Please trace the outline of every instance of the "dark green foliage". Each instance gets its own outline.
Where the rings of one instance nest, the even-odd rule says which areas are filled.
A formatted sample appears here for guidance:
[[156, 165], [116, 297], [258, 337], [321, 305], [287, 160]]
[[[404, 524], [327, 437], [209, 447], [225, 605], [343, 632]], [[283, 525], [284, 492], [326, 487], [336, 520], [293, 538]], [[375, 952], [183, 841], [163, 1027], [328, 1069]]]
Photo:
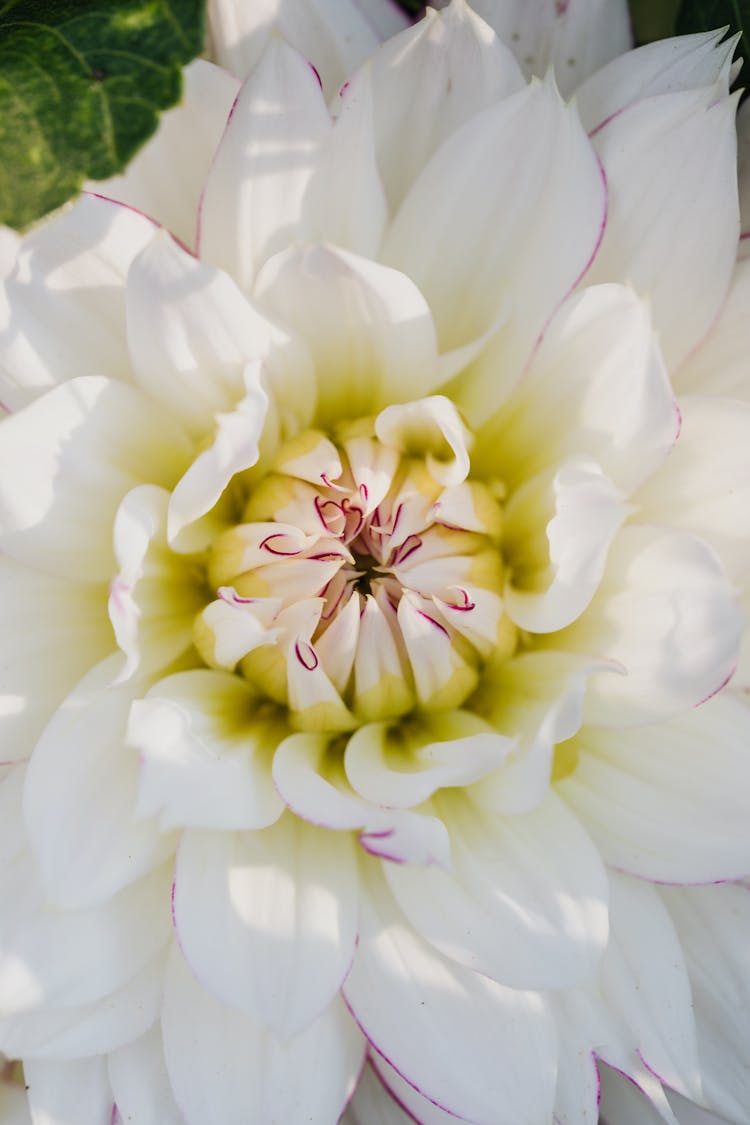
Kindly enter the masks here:
[[743, 59], [743, 67], [737, 84], [744, 85], [750, 81], [750, 0], [629, 0], [636, 42], [640, 44], [671, 35], [692, 33], [729, 27], [729, 34], [742, 33], [735, 56]]
[[740, 32], [741, 38], [738, 47], [737, 57], [742, 56], [744, 64], [739, 80], [741, 85], [750, 81], [748, 77], [750, 52], [750, 0], [683, 0], [676, 23], [676, 33], [681, 34], [729, 25], [731, 33]]
[[634, 34], [637, 43], [642, 44], [673, 35], [676, 19], [682, 0], [629, 0], [629, 4]]
[[100, 179], [120, 172], [156, 127], [159, 112], [178, 101], [181, 94], [180, 68], [201, 51], [203, 39], [204, 0], [8, 0], [0, 2], [0, 222], [20, 229], [72, 197], [86, 177]]
[[[156, 127], [159, 113], [179, 100], [181, 88], [180, 68], [202, 50], [206, 0], [0, 0], [0, 222], [20, 229], [65, 202], [78, 191], [85, 178], [101, 179], [120, 172]], [[669, 35], [726, 26], [742, 33], [740, 52], [750, 58], [750, 0], [629, 0], [638, 44]], [[419, 16], [423, 6], [421, 0], [398, 0], [408, 15]], [[750, 82], [747, 61], [739, 82]]]

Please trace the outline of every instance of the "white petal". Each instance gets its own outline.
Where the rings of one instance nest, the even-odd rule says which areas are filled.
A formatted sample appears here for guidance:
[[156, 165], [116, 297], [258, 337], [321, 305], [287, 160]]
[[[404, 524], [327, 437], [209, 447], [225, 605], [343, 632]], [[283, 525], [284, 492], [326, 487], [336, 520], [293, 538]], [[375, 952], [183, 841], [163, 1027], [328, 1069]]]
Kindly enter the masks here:
[[450, 832], [452, 864], [449, 872], [434, 866], [423, 869], [386, 864], [383, 871], [399, 906], [420, 935], [448, 957], [503, 984], [522, 989], [575, 987], [592, 978], [607, 940], [607, 883], [603, 865], [589, 838], [557, 798], [551, 792], [535, 811], [520, 817], [499, 818], [455, 794], [436, 803]]
[[[741, 689], [750, 687], [750, 630], [745, 628], [741, 642], [736, 671], [732, 679], [732, 686]], [[745, 623], [750, 620], [750, 589], [746, 588], [741, 594], [739, 601]]]
[[389, 606], [385, 607], [371, 593], [364, 599], [364, 607], [360, 610], [354, 597], [349, 602], [355, 606], [349, 614], [359, 613], [354, 662], [354, 703], [357, 716], [364, 720], [378, 720], [407, 712], [413, 703], [414, 695], [407, 664], [398, 641], [397, 630], [392, 627], [393, 614]]
[[739, 191], [740, 195], [741, 239], [738, 255], [741, 260], [748, 257], [748, 239], [750, 235], [750, 122], [747, 109], [744, 105], [738, 110], [737, 121], [738, 163]]
[[[677, 933], [655, 889], [646, 883], [610, 871], [610, 941], [602, 963], [601, 988], [605, 1004], [624, 1024], [645, 1065], [662, 1081], [690, 1097], [700, 1093], [699, 1068], [691, 993], [684, 958]], [[608, 1055], [598, 1051], [607, 1062]]]
[[372, 89], [368, 69], [350, 81], [342, 92], [340, 110], [332, 128], [322, 145], [318, 164], [305, 202], [314, 241], [333, 243], [364, 256], [377, 258], [386, 224], [387, 206], [384, 189], [376, 163]]
[[374, 809], [367, 818], [365, 830], [357, 837], [364, 852], [396, 864], [407, 864], [423, 867], [436, 865], [446, 869], [450, 868], [450, 840], [444, 822], [437, 817], [428, 814], [396, 809], [382, 811]]
[[524, 377], [505, 407], [493, 418], [482, 418], [472, 456], [472, 467], [498, 472], [512, 490], [538, 472], [560, 464], [567, 458], [587, 456], [603, 467], [604, 471], [627, 496], [662, 464], [679, 434], [680, 417], [651, 321], [648, 305], [625, 285], [592, 286], [575, 292], [564, 302], [549, 325]]
[[434, 315], [442, 352], [471, 342], [495, 324], [507, 299], [512, 301], [512, 314], [470, 370], [458, 379], [456, 400], [473, 426], [495, 411], [521, 372], [532, 349], [557, 306], [585, 271], [601, 237], [606, 211], [606, 189], [596, 157], [573, 108], [564, 106], [552, 82], [536, 83], [473, 118], [440, 147], [415, 182], [396, 215], [385, 240], [382, 260], [408, 274], [425, 294]]
[[695, 533], [715, 548], [732, 578], [741, 582], [750, 567], [750, 527], [746, 516], [750, 505], [750, 403], [740, 403], [732, 399], [703, 396], [686, 396], [680, 400], [682, 428], [676, 447], [660, 472], [648, 482], [637, 497], [641, 518], [659, 523], [668, 523]]
[[649, 297], [655, 324], [668, 366], [676, 367], [708, 331], [724, 300], [735, 261], [739, 226], [736, 178], [735, 97], [717, 100], [713, 88], [662, 95], [657, 99], [636, 103], [605, 124], [594, 138], [609, 183], [609, 209], [604, 237], [589, 277], [591, 281], [618, 280], [626, 276], [639, 292]]
[[[389, 1115], [384, 1118], [384, 1125], [401, 1125], [406, 1122], [418, 1122], [422, 1125], [470, 1125], [466, 1120], [444, 1110], [433, 1102], [424, 1097], [381, 1057], [374, 1054], [371, 1059], [372, 1069], [382, 1083], [381, 1096], [377, 1105], [389, 1100], [392, 1108]], [[380, 1113], [387, 1114], [389, 1110], [383, 1109]], [[410, 1115], [405, 1118], [405, 1112]], [[391, 1095], [390, 1100], [386, 1091]]]
[[22, 799], [26, 773], [25, 764], [15, 764], [0, 770], [0, 860], [4, 865], [14, 860], [22, 853], [26, 851], [26, 843], [22, 812]]
[[216, 415], [214, 439], [198, 456], [175, 486], [169, 503], [168, 520], [168, 536], [178, 549], [190, 550], [209, 545], [200, 538], [202, 532], [190, 526], [195, 524], [215, 506], [234, 476], [255, 465], [258, 460], [270, 400], [262, 386], [259, 364], [253, 362], [244, 371], [245, 393], [232, 411]]
[[223, 1006], [200, 987], [175, 949], [167, 974], [162, 1025], [167, 1066], [175, 1097], [189, 1125], [219, 1122], [223, 1125], [300, 1125], [329, 1125], [337, 1120], [356, 1084], [363, 1057], [363, 1041], [338, 998], [308, 1029], [285, 1044], [235, 1009]]
[[381, 40], [396, 33], [407, 24], [407, 19], [392, 0], [331, 0], [293, 0], [289, 3], [278, 0], [256, 0], [251, 4], [238, 0], [210, 0], [208, 7], [209, 26], [216, 60], [224, 67], [243, 78], [256, 66], [266, 44], [276, 31], [314, 64], [321, 78], [326, 97], [330, 98], [353, 69], [369, 56]]
[[[313, 619], [314, 624], [304, 624], [299, 628], [291, 625], [286, 640], [287, 645], [284, 658], [286, 663], [286, 682], [289, 705], [294, 715], [294, 724], [302, 729], [316, 732], [346, 731], [354, 728], [357, 721], [344, 703], [339, 693], [326, 672], [311, 643], [312, 630], [319, 619], [321, 606], [317, 606]], [[291, 621], [298, 608], [305, 612], [306, 602], [301, 602], [287, 610]], [[311, 604], [316, 600], [310, 599]]]
[[317, 159], [318, 147], [330, 128], [330, 119], [316, 75], [308, 62], [275, 36], [269, 42], [258, 65], [240, 90], [205, 186], [201, 204], [199, 244], [200, 257], [226, 270], [244, 289], [250, 286], [261, 263], [293, 240], [305, 238], [306, 228], [302, 221], [304, 197]]
[[[339, 694], [343, 695], [349, 682], [356, 658], [360, 651], [361, 622], [359, 598], [351, 597], [327, 628], [325, 633], [316, 641], [315, 649], [326, 673], [331, 680]], [[375, 600], [368, 596], [362, 618], [372, 615], [368, 611]], [[376, 683], [380, 679], [379, 675], [374, 678]], [[371, 650], [367, 655], [371, 658], [373, 654]]]
[[704, 1095], [709, 1106], [732, 1121], [745, 1121], [750, 1100], [750, 1084], [745, 1047], [750, 1035], [750, 954], [746, 937], [750, 920], [750, 897], [747, 886], [724, 886], [665, 890], [660, 892], [675, 923], [686, 958], [693, 992]]
[[24, 1066], [24, 1075], [33, 1125], [103, 1125], [111, 1119], [113, 1112], [113, 1099], [107, 1076], [105, 1059], [100, 1056], [95, 1058], [55, 1062], [27, 1060]]
[[3, 556], [0, 560], [0, 705], [0, 759], [5, 762], [28, 757], [39, 734], [57, 707], [85, 672], [114, 649], [114, 639], [105, 613], [106, 591], [103, 586], [73, 582], [43, 574]]
[[569, 740], [581, 726], [586, 681], [596, 667], [595, 663], [573, 658], [567, 653], [537, 651], [527, 652], [486, 671], [477, 702], [478, 708], [499, 732], [516, 739], [519, 749], [510, 755], [504, 767], [484, 778], [471, 789], [472, 800], [498, 815], [516, 815], [533, 810], [546, 795], [552, 775], [555, 745]]
[[208, 605], [196, 620], [194, 630], [194, 641], [205, 663], [217, 669], [234, 670], [240, 659], [259, 646], [275, 643], [280, 631], [269, 627], [277, 617], [281, 603], [279, 598], [242, 598], [233, 588], [220, 586], [218, 590], [219, 598]]
[[540, 996], [504, 988], [489, 979], [442, 958], [406, 924], [375, 870], [368, 873], [362, 910], [360, 936], [353, 966], [344, 986], [344, 995], [358, 1022], [374, 1047], [419, 1093], [448, 1112], [481, 1125], [536, 1125], [551, 1118], [556, 1064], [556, 1047], [551, 1021]]
[[[632, 1079], [612, 1068], [602, 1066], [600, 1070], [601, 1092], [601, 1108], [605, 1121], [615, 1122], [619, 1125], [662, 1125], [665, 1120], [672, 1125], [678, 1125], [676, 1117], [667, 1117], [658, 1110]], [[689, 1125], [681, 1119], [679, 1125]]]
[[600, 672], [589, 681], [586, 708], [587, 721], [609, 726], [652, 721], [671, 716], [710, 697], [727, 681], [735, 666], [742, 622], [732, 589], [715, 553], [700, 540], [682, 531], [648, 525], [630, 525], [621, 531], [611, 549], [604, 579], [585, 616], [555, 638], [555, 645], [620, 664], [622, 673]]
[[70, 380], [3, 421], [0, 427], [0, 531], [3, 551], [20, 561], [64, 577], [96, 581], [108, 579], [116, 569], [111, 541], [115, 510], [127, 490], [144, 481], [171, 487], [185, 464], [190, 446], [182, 429], [135, 388], [106, 378], [93, 376]]
[[168, 667], [192, 644], [193, 619], [205, 603], [205, 592], [195, 573], [194, 562], [172, 552], [167, 545], [167, 513], [170, 494], [154, 485], [141, 485], [127, 494], [117, 511], [114, 523], [114, 546], [120, 570], [110, 585], [109, 614], [118, 644], [126, 656], [126, 663], [120, 678], [127, 678], [138, 669], [141, 675]]
[[690, 90], [712, 85], [724, 77], [724, 93], [728, 92], [727, 76], [735, 46], [734, 40], [722, 41], [724, 30], [712, 31], [660, 40], [621, 54], [588, 78], [576, 91], [576, 100], [584, 126], [591, 132], [635, 102], [661, 94]]
[[[750, 400], [750, 380], [748, 376], [746, 359], [750, 348], [750, 324], [746, 315], [747, 304], [750, 293], [750, 265], [745, 261], [738, 261], [726, 299], [709, 333], [676, 373], [675, 384], [678, 390], [699, 394], [716, 394], [746, 401]], [[749, 238], [741, 245], [747, 245]]]
[[128, 274], [127, 291], [128, 340], [136, 381], [186, 427], [190, 434], [200, 439], [211, 433], [214, 414], [231, 408], [245, 392], [243, 372], [248, 362], [263, 355], [268, 349], [270, 328], [226, 273], [192, 257], [163, 232], [136, 258]]
[[[377, 1076], [373, 1066], [369, 1065], [365, 1067], [353, 1099], [341, 1120], [341, 1125], [409, 1125], [414, 1119], [411, 1114], [407, 1114], [388, 1093]], [[455, 1123], [456, 1118], [449, 1118], [449, 1122]], [[396, 1072], [389, 1071], [389, 1078]]]
[[[579, 1125], [582, 1105], [589, 1113], [592, 1099], [596, 1105], [599, 1099], [599, 1074], [603, 1074], [605, 1062], [623, 1074], [649, 1100], [642, 1105], [654, 1108], [669, 1125], [678, 1125], [669, 1105], [660, 1081], [646, 1066], [640, 1055], [639, 1037], [627, 1026], [616, 1006], [610, 1006], [608, 998], [602, 998], [598, 991], [564, 990], [554, 994], [550, 1001], [557, 1025], [559, 1037], [566, 1045], [562, 1050], [558, 1069], [574, 1055], [574, 1069], [559, 1080], [555, 1108], [561, 1095], [568, 1118], [562, 1117], [561, 1125]], [[597, 1064], [592, 1075], [590, 1064], [594, 1056]], [[594, 1108], [592, 1121], [598, 1117]]]
[[270, 261], [258, 279], [256, 299], [306, 340], [316, 368], [317, 384], [317, 419], [321, 424], [374, 412], [388, 404], [423, 397], [437, 382], [437, 352], [434, 327], [427, 302], [409, 278], [378, 263], [332, 247], [313, 246], [301, 250], [291, 249]]
[[157, 132], [136, 155], [122, 175], [90, 185], [92, 190], [141, 211], [166, 228], [191, 249], [195, 244], [198, 208], [202, 188], [215, 150], [221, 137], [240, 84], [224, 70], [202, 59], [196, 59], [183, 70], [184, 91], [179, 105], [161, 115]]
[[92, 374], [127, 380], [129, 367], [125, 335], [124, 280], [131, 261], [157, 232], [150, 220], [114, 202], [86, 195], [71, 208], [43, 224], [26, 239], [15, 266], [0, 297], [0, 399], [9, 410], [17, 410], [46, 389], [75, 377]]
[[470, 470], [469, 452], [471, 437], [453, 403], [443, 395], [436, 395], [402, 405], [391, 405], [382, 410], [375, 421], [375, 433], [383, 444], [394, 447], [403, 454], [426, 453], [426, 465], [433, 478], [446, 488], [458, 486], [464, 482]]
[[[448, 600], [433, 594], [433, 603], [443, 621], [472, 644], [483, 657], [489, 657], [513, 632], [513, 625], [508, 615], [504, 612], [505, 606], [500, 594], [479, 587], [457, 584], [441, 589]], [[439, 570], [435, 567], [435, 575]]]
[[136, 1125], [184, 1125], [184, 1120], [175, 1102], [164, 1060], [160, 1028], [157, 1024], [142, 1037], [110, 1054], [107, 1060], [108, 1076], [121, 1121], [128, 1124], [132, 1121]]
[[24, 813], [31, 846], [49, 899], [59, 905], [74, 909], [105, 899], [160, 864], [173, 848], [172, 837], [160, 833], [156, 822], [135, 816], [138, 778], [138, 758], [123, 744], [130, 701], [146, 686], [132, 682], [117, 688], [109, 686], [118, 670], [119, 657], [99, 664], [78, 684], [43, 732], [28, 768], [24, 798]]
[[574, 994], [568, 989], [553, 994], [550, 998], [551, 1009], [555, 1015], [558, 1029], [559, 1057], [553, 1121], [555, 1125], [591, 1125], [599, 1120], [599, 1106], [600, 1080], [594, 1044], [587, 1032], [587, 1027], [566, 1012], [566, 1001]]
[[725, 693], [684, 715], [659, 726], [640, 727], [637, 731], [584, 728], [574, 739], [580, 758], [573, 774], [561, 782], [559, 791], [591, 833], [608, 863], [651, 881], [689, 883], [711, 882], [741, 877], [750, 870], [750, 767], [747, 753], [750, 713], [744, 702]]
[[288, 730], [281, 716], [272, 710], [264, 712], [256, 695], [240, 677], [207, 670], [181, 672], [161, 680], [142, 699], [131, 706], [126, 741], [140, 756], [138, 813], [149, 816], [158, 815], [164, 829], [179, 826], [230, 829], [263, 828], [276, 821], [284, 806], [271, 781], [271, 761], [276, 745]]
[[362, 829], [357, 840], [365, 851], [397, 863], [420, 865], [438, 864], [447, 868], [450, 863], [450, 845], [445, 825], [436, 816], [399, 809], [386, 809], [374, 805], [357, 794], [349, 784], [340, 761], [327, 756], [330, 736], [299, 733], [292, 735], [280, 745], [274, 757], [273, 770], [274, 783], [291, 810], [309, 823], [334, 830]]
[[[610, 546], [630, 510], [618, 489], [595, 462], [570, 459], [550, 478], [549, 472], [530, 479], [512, 498], [507, 507], [507, 519], [504, 536], [509, 568], [505, 591], [506, 612], [517, 626], [536, 633], [549, 633], [564, 628], [581, 615], [590, 603], [602, 579]], [[542, 543], [538, 530], [544, 527], [547, 544]], [[552, 505], [554, 513], [547, 523], [546, 517]]]
[[327, 754], [331, 737], [323, 734], [297, 733], [289, 736], [279, 746], [273, 759], [273, 780], [278, 791], [294, 814], [313, 824], [333, 830], [343, 830], [363, 827], [374, 810], [352, 790], [343, 771], [339, 758]]
[[436, 149], [463, 124], [477, 113], [522, 88], [523, 78], [510, 51], [465, 2], [457, 0], [440, 14], [427, 7], [425, 19], [383, 45], [373, 56], [371, 69], [378, 155], [391, 209], [399, 205], [411, 185]]
[[48, 1009], [8, 1016], [0, 1015], [0, 1049], [12, 1057], [58, 1060], [73, 1060], [110, 1051], [142, 1035], [158, 1017], [164, 971], [164, 956], [160, 956], [148, 965], [130, 982], [118, 991], [91, 1005]]
[[478, 676], [471, 658], [465, 659], [453, 642], [448, 631], [439, 621], [432, 603], [409, 590], [405, 590], [398, 605], [397, 618], [414, 677], [417, 700], [424, 707], [450, 708], [460, 705], [477, 685]]
[[441, 711], [436, 719], [425, 716], [422, 725], [405, 734], [388, 723], [373, 723], [360, 727], [351, 737], [346, 748], [344, 759], [347, 776], [355, 790], [373, 804], [396, 808], [406, 808], [423, 803], [440, 787], [469, 785], [499, 766], [514, 746], [512, 741], [497, 734], [485, 723], [468, 712]]
[[501, 514], [495, 497], [486, 485], [476, 480], [469, 480], [461, 484], [444, 490], [432, 507], [432, 512], [437, 521], [447, 526], [476, 532], [488, 536], [494, 540], [500, 537], [502, 524]]
[[253, 1022], [267, 1027], [284, 1040], [308, 1027], [332, 1001], [350, 966], [356, 935], [357, 881], [354, 846], [350, 836], [323, 831], [287, 814], [276, 826], [259, 832], [236, 834], [189, 830], [183, 836], [178, 855], [175, 880], [174, 913], [181, 948], [197, 977], [219, 1000], [241, 1010]]
[[474, 0], [474, 8], [496, 31], [502, 40], [511, 46], [526, 75], [543, 76], [553, 65], [557, 82], [563, 94], [568, 97], [582, 81], [616, 56], [627, 51], [632, 46], [627, 0], [580, 0], [552, 5], [542, 0]]
[[120, 892], [103, 905], [78, 911], [58, 910], [46, 902], [30, 857], [26, 855], [3, 867], [2, 893], [5, 904], [0, 933], [0, 1007], [6, 1016], [42, 1008], [81, 1007], [101, 1000], [129, 983], [163, 948], [171, 933], [170, 900], [170, 872], [162, 869]]
[[[667, 1090], [669, 1105], [679, 1117], [680, 1125], [726, 1125], [727, 1119], [724, 1115], [720, 1117], [688, 1100], [675, 1092]], [[737, 1120], [742, 1121], [747, 1119], [746, 1111], [742, 1110], [741, 1115]], [[640, 1119], [636, 1125], [641, 1125]]]

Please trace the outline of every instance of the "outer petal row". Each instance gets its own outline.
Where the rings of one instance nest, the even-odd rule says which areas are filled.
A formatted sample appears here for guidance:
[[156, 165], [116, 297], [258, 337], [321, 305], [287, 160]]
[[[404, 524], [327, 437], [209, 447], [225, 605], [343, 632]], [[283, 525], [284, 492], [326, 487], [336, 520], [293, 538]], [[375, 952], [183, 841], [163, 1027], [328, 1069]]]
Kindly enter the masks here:
[[104, 377], [87, 376], [64, 383], [4, 421], [0, 433], [0, 527], [3, 551], [21, 562], [72, 579], [107, 580], [115, 571], [111, 533], [115, 511], [124, 494], [141, 481], [172, 487], [187, 464], [191, 447], [179, 424], [132, 386]]
[[162, 1023], [167, 1067], [176, 1099], [188, 1125], [204, 1125], [210, 1121], [220, 1121], [226, 1125], [247, 1125], [248, 1121], [295, 1125], [301, 1120], [324, 1125], [337, 1120], [354, 1088], [363, 1062], [364, 1042], [338, 998], [317, 1021], [296, 1037], [284, 1043], [236, 1010], [216, 1002], [195, 980], [178, 951], [174, 949], [167, 972]]
[[192, 830], [184, 834], [177, 858], [174, 900], [175, 923], [182, 950], [197, 976], [218, 998], [286, 1040], [309, 1027], [334, 999], [351, 963], [356, 935], [357, 882], [353, 839], [313, 827], [287, 814], [277, 825], [260, 832], [236, 834]]
[[[605, 235], [588, 279], [599, 282], [627, 277], [636, 288], [649, 297], [667, 366], [675, 368], [708, 331], [725, 297], [735, 261], [740, 226], [736, 174], [735, 98], [720, 97], [715, 87], [664, 94], [635, 103], [605, 124], [593, 138], [609, 183], [609, 213]], [[690, 182], [690, 193], [680, 188]]]
[[508, 989], [441, 957], [422, 941], [404, 922], [376, 871], [367, 875], [366, 897], [363, 903], [359, 944], [354, 963], [343, 990], [348, 1004], [374, 1048], [423, 1096], [459, 1118], [465, 1117], [479, 1125], [533, 1125], [551, 1118], [556, 1068], [556, 1046], [552, 1023], [540, 996]]
[[24, 811], [31, 844], [46, 893], [52, 902], [70, 909], [101, 901], [162, 863], [174, 848], [174, 838], [160, 831], [156, 820], [135, 817], [138, 780], [138, 757], [124, 745], [125, 722], [131, 702], [149, 685], [137, 679], [117, 688], [111, 685], [122, 663], [119, 655], [96, 666], [76, 687], [47, 726], [29, 764], [24, 795]]
[[[573, 110], [564, 106], [552, 83], [535, 83], [473, 117], [450, 137], [426, 165], [399, 208], [384, 242], [384, 260], [409, 275], [422, 289], [434, 314], [442, 350], [459, 347], [483, 335], [496, 321], [505, 300], [512, 300], [512, 315], [494, 350], [485, 353], [485, 366], [460, 380], [458, 401], [474, 425], [499, 405], [509, 382], [518, 376], [551, 314], [588, 265], [602, 231], [607, 196], [596, 158]], [[496, 233], [489, 246], [486, 235], [488, 229]]]
[[700, 883], [742, 877], [750, 871], [750, 762], [747, 752], [750, 713], [745, 703], [727, 693], [722, 695], [667, 723], [624, 731], [584, 728], [572, 740], [580, 759], [574, 773], [560, 783], [560, 792], [589, 830], [608, 863], [654, 882]]
[[263, 0], [249, 5], [239, 0], [209, 0], [208, 15], [213, 49], [217, 62], [244, 79], [253, 69], [274, 32], [279, 33], [315, 65], [328, 97], [332, 96], [351, 71], [371, 54], [381, 40], [396, 33], [406, 25], [407, 19], [392, 0], [328, 0], [294, 0], [291, 4], [275, 0]]
[[131, 262], [156, 233], [152, 222], [126, 207], [92, 196], [85, 196], [69, 210], [32, 233], [22, 244], [16, 264], [0, 294], [0, 399], [6, 408], [15, 410], [32, 400], [42, 391], [76, 376], [95, 375], [127, 380], [129, 368], [125, 336], [124, 281]]
[[240, 83], [224, 70], [198, 58], [183, 71], [184, 92], [181, 103], [161, 116], [157, 133], [138, 153], [122, 175], [89, 185], [92, 191], [121, 202], [147, 215], [157, 223], [162, 224], [191, 249], [195, 246], [199, 199], [212, 157], [222, 134]]

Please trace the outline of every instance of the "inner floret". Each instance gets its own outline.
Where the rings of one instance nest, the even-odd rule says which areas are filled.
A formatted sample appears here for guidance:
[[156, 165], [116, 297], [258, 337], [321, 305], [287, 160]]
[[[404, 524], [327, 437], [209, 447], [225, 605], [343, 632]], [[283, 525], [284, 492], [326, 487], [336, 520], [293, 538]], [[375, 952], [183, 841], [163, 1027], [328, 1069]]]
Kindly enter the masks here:
[[269, 471], [252, 490], [239, 523], [213, 543], [208, 560], [208, 579], [217, 596], [196, 619], [195, 642], [204, 660], [212, 667], [237, 670], [266, 695], [289, 707], [294, 725], [307, 730], [349, 730], [366, 721], [390, 718], [416, 709], [455, 708], [475, 690], [482, 663], [499, 649], [509, 654], [515, 643], [515, 631], [502, 610], [503, 565], [500, 552], [501, 508], [489, 488], [428, 448], [419, 450], [397, 437], [392, 445], [377, 436], [373, 419], [358, 422], [332, 437], [310, 430], [283, 445]]

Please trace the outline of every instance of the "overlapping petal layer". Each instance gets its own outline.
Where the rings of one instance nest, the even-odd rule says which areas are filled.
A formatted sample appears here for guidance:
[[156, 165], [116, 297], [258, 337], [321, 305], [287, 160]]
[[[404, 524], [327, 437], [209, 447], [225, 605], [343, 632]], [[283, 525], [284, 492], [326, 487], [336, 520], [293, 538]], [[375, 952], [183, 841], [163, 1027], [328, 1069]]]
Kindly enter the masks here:
[[[243, 82], [202, 61], [189, 68], [185, 99], [128, 171], [33, 233], [13, 258], [0, 301], [0, 443], [0, 731], [0, 1050], [24, 1062], [33, 1125], [138, 1121], [143, 1125], [450, 1124], [581, 1125], [602, 1114], [676, 1121], [672, 1106], [697, 1103], [740, 1123], [748, 1121], [746, 914], [750, 860], [747, 736], [748, 479], [747, 272], [739, 262], [731, 46], [708, 34], [628, 53], [587, 79], [576, 104], [558, 93], [627, 46], [621, 6], [600, 35], [601, 4], [449, 6], [409, 28], [390, 5], [314, 0], [247, 5], [211, 0], [213, 47]], [[546, 59], [557, 71], [526, 83]]]

